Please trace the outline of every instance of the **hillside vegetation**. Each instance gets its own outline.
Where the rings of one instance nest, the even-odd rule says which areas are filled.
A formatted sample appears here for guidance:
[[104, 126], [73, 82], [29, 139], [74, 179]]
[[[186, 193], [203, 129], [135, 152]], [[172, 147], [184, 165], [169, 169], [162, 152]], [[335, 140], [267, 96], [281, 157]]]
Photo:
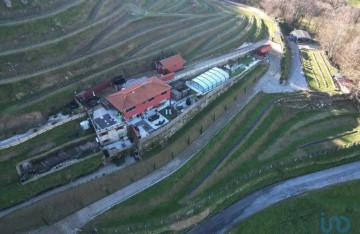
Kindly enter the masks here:
[[334, 63], [338, 65], [341, 70], [358, 82], [360, 81], [360, 67], [357, 65], [360, 64], [360, 55], [358, 52], [360, 49], [360, 9], [353, 6], [360, 6], [360, 0], [318, 0], [314, 1], [310, 0], [305, 0], [301, 1], [295, 0], [286, 1], [276, 0], [236, 0], [239, 2], [257, 6], [263, 8], [266, 12], [274, 17], [284, 19], [288, 25], [294, 28], [304, 27], [303, 22], [306, 22], [305, 29], [309, 30], [312, 35], [319, 41], [322, 47], [326, 50], [328, 55]]
[[[206, 1], [184, 0], [180, 1], [158, 0], [154, 1], [140, 0], [107, 1], [97, 0], [75, 1], [30, 1], [25, 5], [13, 2], [13, 6], [7, 9], [2, 2], [0, 10], [5, 13], [0, 19], [0, 122], [15, 114], [19, 117], [29, 113], [40, 112], [38, 120], [62, 110], [65, 105], [71, 101], [75, 92], [83, 90], [99, 82], [110, 79], [122, 74], [127, 78], [153, 69], [153, 61], [179, 52], [189, 62], [238, 47], [248, 40], [255, 41], [267, 37], [267, 26], [259, 19], [240, 14], [216, 1]], [[23, 130], [32, 127], [30, 122], [22, 121], [18, 118], [17, 125], [24, 124]]]

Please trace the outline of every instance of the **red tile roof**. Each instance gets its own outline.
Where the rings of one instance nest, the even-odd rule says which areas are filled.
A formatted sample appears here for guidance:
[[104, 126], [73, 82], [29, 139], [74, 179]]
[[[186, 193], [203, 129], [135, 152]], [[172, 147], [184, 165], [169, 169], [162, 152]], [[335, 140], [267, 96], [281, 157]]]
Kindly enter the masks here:
[[271, 45], [267, 45], [265, 46], [260, 49], [260, 53], [266, 53], [270, 51], [272, 49]]
[[120, 111], [125, 112], [125, 111], [146, 101], [151, 98], [161, 94], [161, 93], [166, 91], [171, 90], [171, 86], [167, 84], [159, 79], [155, 77], [150, 77], [152, 78], [147, 79], [146, 83], [136, 84], [106, 97], [107, 100], [116, 108]]
[[177, 54], [173, 56], [162, 60], [159, 63], [167, 70], [171, 72], [174, 72], [183, 69], [184, 65], [184, 60], [181, 56], [180, 54]]

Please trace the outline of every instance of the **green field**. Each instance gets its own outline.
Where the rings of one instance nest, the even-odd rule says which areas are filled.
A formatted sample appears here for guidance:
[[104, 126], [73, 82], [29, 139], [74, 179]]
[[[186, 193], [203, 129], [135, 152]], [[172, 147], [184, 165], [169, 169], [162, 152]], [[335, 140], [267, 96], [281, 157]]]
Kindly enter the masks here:
[[[261, 212], [250, 217], [245, 221], [240, 223], [228, 233], [275, 233], [284, 234], [291, 233], [295, 234], [310, 233], [322, 233], [321, 228], [321, 213], [324, 212], [327, 218], [332, 215], [345, 216], [350, 220], [351, 224], [350, 233], [357, 233], [360, 228], [360, 224], [358, 221], [360, 218], [360, 208], [358, 194], [360, 194], [360, 182], [359, 180], [326, 188], [303, 195], [297, 198], [290, 199], [270, 207]], [[335, 224], [332, 233], [337, 233]]]

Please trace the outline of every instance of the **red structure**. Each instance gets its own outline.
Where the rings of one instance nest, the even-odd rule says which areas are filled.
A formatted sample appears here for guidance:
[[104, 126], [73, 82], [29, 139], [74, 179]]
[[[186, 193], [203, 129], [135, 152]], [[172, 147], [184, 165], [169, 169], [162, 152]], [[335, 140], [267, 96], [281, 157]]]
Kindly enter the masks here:
[[83, 91], [75, 95], [75, 96], [78, 100], [82, 100], [86, 99], [103, 90], [107, 88], [112, 87], [112, 85], [111, 81], [108, 81], [104, 82], [92, 87], [89, 89], [85, 91]]
[[106, 99], [112, 107], [116, 109], [123, 115], [125, 119], [129, 119], [136, 115], [141, 114], [145, 111], [150, 108], [156, 108], [160, 104], [165, 101], [170, 99], [171, 86], [167, 84], [163, 81], [155, 77], [153, 77], [148, 79], [146, 83], [136, 84], [106, 97]]
[[180, 54], [177, 54], [173, 56], [162, 60], [158, 62], [155, 62], [155, 65], [157, 70], [160, 75], [159, 79], [160, 79], [163, 81], [168, 81], [173, 79], [175, 75], [174, 71], [175, 72], [181, 70], [184, 68], [184, 60], [181, 56]]
[[270, 44], [264, 46], [258, 50], [258, 55], [260, 56], [264, 56], [270, 51], [271, 51], [272, 48]]
[[161, 74], [160, 73], [159, 79], [160, 79], [165, 82], [173, 79], [175, 75], [175, 73], [173, 72], [170, 73], [165, 75]]
[[177, 54], [173, 56], [162, 60], [158, 62], [155, 62], [156, 68], [160, 74], [165, 74], [178, 71], [183, 69], [184, 67], [184, 60], [181, 56], [180, 54]]

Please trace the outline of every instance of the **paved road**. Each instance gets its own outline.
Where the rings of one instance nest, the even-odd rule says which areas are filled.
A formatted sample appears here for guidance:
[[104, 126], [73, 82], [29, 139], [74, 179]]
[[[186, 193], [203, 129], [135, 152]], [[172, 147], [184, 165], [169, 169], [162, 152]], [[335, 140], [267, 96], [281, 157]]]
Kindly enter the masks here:
[[239, 222], [243, 221], [250, 216], [276, 203], [308, 192], [323, 188], [327, 186], [338, 184], [358, 179], [360, 179], [360, 162], [356, 162], [337, 167], [287, 180], [261, 189], [245, 197], [212, 217], [205, 220], [189, 232], [190, 234], [194, 233], [195, 234], [222, 233], [226, 232]]
[[277, 43], [272, 43], [273, 50], [269, 53], [268, 58], [270, 61], [270, 68], [268, 73], [264, 77], [266, 78], [261, 79], [257, 84], [255, 88], [259, 91], [263, 91], [267, 93], [271, 93], [292, 92], [298, 90], [309, 90], [308, 85], [305, 77], [303, 74], [299, 56], [299, 52], [298, 50], [294, 52], [294, 57], [292, 58], [292, 62], [291, 71], [289, 79], [286, 83], [281, 85], [279, 84], [280, 74], [280, 66], [281, 50], [280, 45], [276, 44]]
[[303, 72], [299, 48], [297, 44], [291, 41], [288, 41], [290, 49], [292, 53], [291, 65], [290, 76], [289, 82], [291, 86], [296, 87], [300, 86], [301, 87], [305, 87], [309, 88], [309, 87], [306, 80], [304, 72]]
[[255, 43], [245, 47], [231, 51], [225, 54], [219, 56], [207, 58], [206, 60], [201, 60], [197, 62], [191, 64], [185, 67], [185, 69], [175, 74], [174, 80], [176, 80], [188, 77], [194, 76], [215, 66], [220, 66], [225, 64], [231, 59], [233, 59], [238, 58], [247, 54], [252, 51], [253, 51], [262, 46], [271, 42], [267, 40], [262, 40]]

